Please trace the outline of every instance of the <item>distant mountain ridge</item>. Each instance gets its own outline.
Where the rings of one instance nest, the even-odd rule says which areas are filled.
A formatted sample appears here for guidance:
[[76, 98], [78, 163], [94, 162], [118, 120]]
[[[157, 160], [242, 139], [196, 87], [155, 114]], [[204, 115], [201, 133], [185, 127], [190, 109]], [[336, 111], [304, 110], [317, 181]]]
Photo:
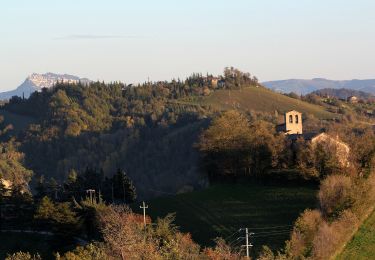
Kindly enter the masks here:
[[49, 88], [58, 82], [70, 83], [75, 84], [79, 82], [84, 83], [84, 84], [90, 82], [90, 80], [86, 78], [82, 78], [75, 76], [67, 74], [57, 74], [49, 72], [48, 73], [42, 74], [34, 73], [28, 76], [24, 82], [14, 90], [9, 91], [0, 93], [0, 100], [5, 100], [9, 99], [14, 96], [23, 97], [28, 98], [33, 92], [42, 90], [42, 88]]
[[338, 89], [327, 88], [323, 89], [322, 89], [314, 91], [312, 93], [320, 96], [324, 96], [335, 97], [341, 99], [346, 99], [351, 96], [355, 96], [362, 99], [372, 99], [375, 97], [373, 94], [357, 90], [342, 88]]
[[268, 88], [278, 92], [287, 93], [294, 92], [300, 95], [304, 95], [313, 92], [317, 90], [329, 88], [334, 89], [338, 89], [342, 88], [356, 90], [373, 94], [375, 94], [375, 79], [359, 80], [355, 79], [351, 80], [332, 80], [321, 78], [315, 78], [310, 80], [300, 79], [293, 79], [263, 82], [262, 84]]

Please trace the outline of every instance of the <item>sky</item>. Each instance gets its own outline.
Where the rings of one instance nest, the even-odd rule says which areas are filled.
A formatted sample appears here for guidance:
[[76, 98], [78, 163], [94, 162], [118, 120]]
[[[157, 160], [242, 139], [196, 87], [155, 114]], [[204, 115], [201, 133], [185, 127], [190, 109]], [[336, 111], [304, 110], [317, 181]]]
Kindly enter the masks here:
[[15, 89], [29, 74], [50, 72], [71, 74], [96, 80], [113, 81], [121, 81], [127, 83], [143, 82], [147, 80], [169, 80], [173, 78], [183, 78], [194, 72], [221, 74], [225, 66], [233, 66], [257, 76], [262, 81], [296, 78], [362, 79], [375, 77], [375, 1], [371, 0], [154, 0], [66, 0], [62, 1], [40, 0], [0, 0], [0, 91]]

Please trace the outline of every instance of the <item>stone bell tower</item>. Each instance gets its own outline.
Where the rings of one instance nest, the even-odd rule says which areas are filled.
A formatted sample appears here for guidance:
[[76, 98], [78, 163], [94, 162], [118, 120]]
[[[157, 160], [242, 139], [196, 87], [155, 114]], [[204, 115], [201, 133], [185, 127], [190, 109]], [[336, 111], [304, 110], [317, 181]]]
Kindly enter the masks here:
[[302, 117], [302, 113], [301, 113], [297, 111], [293, 110], [285, 113], [284, 119], [285, 125], [285, 132], [288, 134], [303, 134]]

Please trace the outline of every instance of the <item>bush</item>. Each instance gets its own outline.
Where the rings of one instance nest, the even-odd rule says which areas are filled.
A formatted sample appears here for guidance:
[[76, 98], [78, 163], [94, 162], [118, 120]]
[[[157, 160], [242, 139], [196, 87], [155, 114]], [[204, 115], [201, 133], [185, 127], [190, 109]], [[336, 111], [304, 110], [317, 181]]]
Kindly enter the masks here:
[[299, 255], [309, 256], [311, 253], [314, 238], [317, 232], [319, 227], [323, 220], [321, 214], [318, 210], [312, 210], [308, 209], [303, 212], [296, 222], [291, 236], [291, 240], [289, 242], [289, 254], [293, 256], [301, 256]]
[[354, 200], [352, 190], [353, 183], [350, 177], [345, 176], [341, 175], [331, 175], [322, 181], [318, 195], [319, 200], [322, 213], [325, 217], [332, 218], [338, 217], [343, 211], [349, 208], [354, 204]]
[[241, 258], [240, 254], [237, 254], [239, 253], [233, 251], [233, 250], [223, 239], [219, 238], [215, 240], [216, 244], [217, 245], [213, 248], [208, 248], [204, 250], [204, 255], [210, 260], [240, 260]]
[[83, 247], [80, 246], [78, 247], [72, 251], [67, 252], [62, 256], [60, 257], [58, 253], [56, 256], [56, 260], [106, 260], [111, 258], [106, 254], [104, 247], [100, 244], [91, 244], [91, 243]]
[[340, 218], [330, 224], [324, 221], [320, 226], [318, 231], [313, 241], [313, 259], [328, 259], [335, 254], [339, 247], [349, 240], [351, 236], [353, 231], [358, 225], [358, 220], [354, 214], [350, 210], [346, 210], [341, 214]]
[[33, 255], [27, 252], [18, 252], [7, 256], [5, 259], [6, 260], [40, 260], [42, 259], [39, 254]]

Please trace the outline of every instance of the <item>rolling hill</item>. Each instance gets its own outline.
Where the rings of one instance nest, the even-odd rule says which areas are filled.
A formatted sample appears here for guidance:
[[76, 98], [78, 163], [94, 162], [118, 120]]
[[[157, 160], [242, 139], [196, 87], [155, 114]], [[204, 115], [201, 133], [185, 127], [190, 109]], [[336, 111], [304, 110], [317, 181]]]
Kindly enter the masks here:
[[267, 87], [278, 92], [287, 93], [293, 92], [304, 95], [320, 89], [328, 88], [332, 88], [336, 89], [343, 88], [356, 90], [370, 93], [375, 95], [375, 79], [361, 80], [354, 79], [352, 80], [341, 80], [343, 81], [335, 80], [330, 80], [322, 78], [316, 78], [311, 80], [299, 79], [293, 79], [273, 81], [263, 82], [262, 84]]
[[351, 96], [355, 96], [361, 98], [361, 99], [365, 99], [374, 98], [374, 95], [371, 94], [366, 92], [355, 90], [342, 88], [338, 89], [327, 88], [323, 89], [317, 90], [311, 93], [321, 96], [326, 96], [335, 97], [341, 99], [346, 99]]
[[219, 110], [238, 109], [242, 111], [259, 111], [273, 113], [276, 111], [283, 113], [289, 110], [297, 110], [305, 114], [312, 114], [318, 118], [325, 119], [330, 119], [335, 117], [336, 115], [327, 111], [322, 107], [315, 105], [277, 93], [268, 89], [261, 87], [247, 87], [240, 90], [217, 90], [210, 95], [205, 97], [201, 97], [189, 100], [183, 100], [179, 103], [188, 104], [194, 104], [202, 106], [209, 106], [214, 109]]

